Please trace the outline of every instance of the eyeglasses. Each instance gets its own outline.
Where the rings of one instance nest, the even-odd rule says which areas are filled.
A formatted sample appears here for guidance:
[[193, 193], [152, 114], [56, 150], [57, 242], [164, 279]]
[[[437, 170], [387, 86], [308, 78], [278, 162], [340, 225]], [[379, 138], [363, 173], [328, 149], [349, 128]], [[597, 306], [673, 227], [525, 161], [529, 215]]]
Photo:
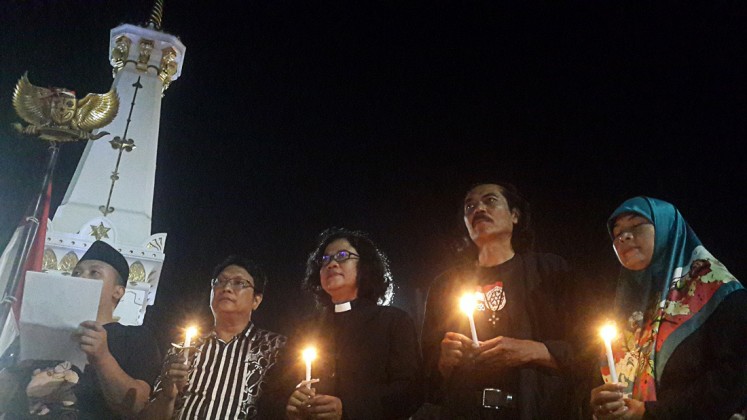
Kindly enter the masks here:
[[317, 260], [317, 264], [321, 267], [323, 267], [327, 265], [333, 260], [339, 263], [346, 261], [350, 259], [359, 259], [360, 257], [359, 255], [349, 251], [345, 250], [341, 250], [331, 255], [323, 255]]
[[228, 285], [235, 291], [240, 290], [247, 288], [255, 288], [250, 282], [245, 280], [237, 277], [227, 279], [215, 278], [211, 280], [211, 285], [213, 289], [217, 289], [224, 288]]
[[629, 229], [620, 230], [617, 234], [613, 233], [613, 242], [621, 242], [623, 235], [628, 234], [634, 237], [639, 237], [646, 233], [647, 229], [646, 226], [653, 225], [652, 223], [648, 222], [643, 222], [630, 227]]

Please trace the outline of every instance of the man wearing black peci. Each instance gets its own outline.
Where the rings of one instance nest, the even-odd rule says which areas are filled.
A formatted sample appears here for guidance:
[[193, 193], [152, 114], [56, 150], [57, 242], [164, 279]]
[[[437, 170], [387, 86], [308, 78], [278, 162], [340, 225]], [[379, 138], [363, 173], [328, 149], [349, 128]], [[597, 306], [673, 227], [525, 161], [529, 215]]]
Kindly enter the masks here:
[[83, 322], [73, 338], [87, 355], [88, 363], [75, 390], [80, 418], [115, 418], [132, 416], [140, 411], [148, 400], [152, 385], [159, 371], [160, 353], [155, 340], [150, 332], [142, 326], [125, 326], [114, 321], [113, 312], [124, 293], [129, 272], [127, 261], [118, 251], [103, 241], [96, 241], [82, 257], [72, 272], [72, 276], [102, 281], [102, 288], [97, 319]]
[[[114, 320], [113, 312], [125, 292], [129, 269], [126, 259], [106, 242], [96, 241], [88, 249], [73, 269], [72, 276], [102, 282], [96, 319], [82, 322], [72, 338], [86, 355], [88, 362], [79, 378], [68, 368], [70, 364], [57, 361], [35, 360], [23, 361], [0, 372], [0, 401], [0, 417], [6, 419], [27, 418], [42, 415], [46, 418], [113, 419], [134, 417], [148, 400], [152, 384], [159, 372], [160, 356], [156, 342], [149, 330], [141, 326], [124, 326]], [[62, 376], [73, 385], [68, 391], [74, 393], [75, 398], [52, 391]], [[40, 372], [27, 390], [32, 374], [37, 367]]]

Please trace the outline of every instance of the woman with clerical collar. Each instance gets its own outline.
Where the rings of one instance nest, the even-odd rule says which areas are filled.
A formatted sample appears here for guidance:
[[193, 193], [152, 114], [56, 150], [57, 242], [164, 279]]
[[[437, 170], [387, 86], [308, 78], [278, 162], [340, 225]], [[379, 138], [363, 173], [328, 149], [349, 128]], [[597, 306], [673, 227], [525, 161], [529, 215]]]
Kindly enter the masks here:
[[[386, 257], [363, 232], [334, 228], [322, 232], [316, 249], [309, 255], [303, 288], [315, 296], [320, 312], [311, 326], [295, 337], [295, 351], [300, 356], [300, 348], [311, 345], [316, 348], [318, 356], [313, 363], [312, 376], [317, 381], [310, 387], [300, 383], [287, 400], [286, 412], [289, 418], [297, 419], [308, 418], [385, 419], [408, 418], [420, 405], [420, 375], [421, 363], [414, 321], [403, 311], [388, 305], [392, 297], [393, 282]], [[298, 382], [303, 379], [303, 361], [296, 370]]]

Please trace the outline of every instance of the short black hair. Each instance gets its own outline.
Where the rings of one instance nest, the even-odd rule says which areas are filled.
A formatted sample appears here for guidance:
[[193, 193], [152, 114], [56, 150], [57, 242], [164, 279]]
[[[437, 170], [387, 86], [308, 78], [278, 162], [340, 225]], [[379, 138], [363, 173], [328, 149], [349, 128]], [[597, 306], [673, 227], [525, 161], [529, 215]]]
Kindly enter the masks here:
[[[516, 210], [518, 214], [518, 221], [514, 228], [511, 241], [514, 251], [519, 253], [532, 250], [534, 245], [534, 233], [531, 223], [531, 211], [529, 202], [520, 194], [518, 190], [513, 184], [505, 182], [496, 182], [489, 181], [474, 183], [463, 193], [466, 194], [477, 186], [484, 185], [496, 185], [501, 189], [501, 193], [505, 198], [510, 210]], [[469, 236], [467, 229], [464, 223], [464, 195], [463, 195], [460, 202], [459, 223], [463, 245], [459, 252], [467, 252], [476, 253], [476, 247]]]
[[393, 296], [393, 281], [389, 266], [389, 262], [386, 256], [375, 244], [365, 232], [333, 227], [322, 232], [319, 236], [315, 250], [308, 255], [305, 277], [302, 283], [302, 289], [312, 293], [320, 306], [332, 306], [331, 298], [323, 289], [320, 282], [320, 266], [319, 261], [327, 246], [332, 242], [338, 239], [346, 239], [356, 250], [359, 255], [357, 278], [358, 286], [358, 298], [367, 299], [383, 305], [389, 305]]
[[246, 270], [254, 280], [254, 294], [263, 295], [268, 280], [266, 275], [262, 268], [257, 263], [250, 259], [236, 255], [230, 255], [213, 269], [212, 278], [217, 278], [223, 270], [232, 265], [240, 267]]

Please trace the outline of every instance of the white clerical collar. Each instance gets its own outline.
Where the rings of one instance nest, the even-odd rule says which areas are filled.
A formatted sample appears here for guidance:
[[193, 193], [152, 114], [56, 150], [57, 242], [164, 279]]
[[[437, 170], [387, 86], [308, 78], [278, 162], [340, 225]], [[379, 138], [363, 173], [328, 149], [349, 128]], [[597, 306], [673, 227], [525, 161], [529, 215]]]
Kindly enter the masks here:
[[352, 308], [351, 302], [350, 301], [342, 303], [336, 304], [335, 305], [334, 309], [335, 313], [337, 313], [350, 311]]

